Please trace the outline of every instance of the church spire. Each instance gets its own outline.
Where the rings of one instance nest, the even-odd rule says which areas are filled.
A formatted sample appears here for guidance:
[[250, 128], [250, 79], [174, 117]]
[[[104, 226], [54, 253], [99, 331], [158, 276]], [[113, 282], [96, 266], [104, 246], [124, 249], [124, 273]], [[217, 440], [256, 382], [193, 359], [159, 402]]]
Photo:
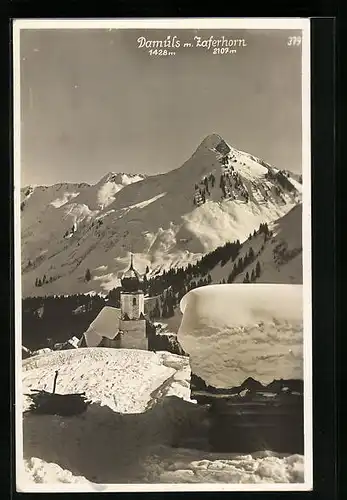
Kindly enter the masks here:
[[134, 267], [133, 256], [132, 252], [131, 254], [130, 252], [130, 265], [128, 269], [123, 275], [121, 281], [122, 286], [124, 291], [128, 291], [129, 292], [137, 290], [141, 289], [140, 288], [141, 277]]

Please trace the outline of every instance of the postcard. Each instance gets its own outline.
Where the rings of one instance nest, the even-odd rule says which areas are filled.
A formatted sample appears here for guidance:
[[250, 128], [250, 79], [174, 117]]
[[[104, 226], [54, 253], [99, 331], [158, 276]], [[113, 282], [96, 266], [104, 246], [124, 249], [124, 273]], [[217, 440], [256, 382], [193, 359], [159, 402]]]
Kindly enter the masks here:
[[16, 483], [19, 492], [273, 491], [312, 490], [312, 430], [310, 116], [310, 20], [302, 18], [148, 19], [13, 20], [13, 41], [16, 364]]

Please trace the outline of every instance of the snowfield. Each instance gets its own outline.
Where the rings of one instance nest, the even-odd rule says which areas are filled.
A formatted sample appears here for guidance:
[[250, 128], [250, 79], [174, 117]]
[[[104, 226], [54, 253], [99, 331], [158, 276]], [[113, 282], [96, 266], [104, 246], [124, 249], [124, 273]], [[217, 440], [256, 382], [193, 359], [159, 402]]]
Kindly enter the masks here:
[[246, 378], [252, 377], [266, 385], [276, 379], [303, 379], [303, 298], [301, 285], [247, 284], [227, 284], [225, 285], [211, 285], [193, 290], [184, 296], [181, 302], [182, 320], [178, 333], [178, 339], [185, 352], [189, 353], [191, 366], [193, 373], [200, 376], [209, 385], [220, 388], [229, 388], [240, 385]]
[[[24, 460], [18, 463], [17, 476], [17, 489], [25, 492], [34, 491], [37, 486], [46, 487], [45, 492], [54, 485], [59, 492], [69, 485], [101, 491], [103, 484], [214, 483], [233, 484], [238, 483], [303, 483], [304, 477], [303, 469], [304, 459], [299, 455], [286, 456], [268, 452], [257, 452], [251, 455], [211, 453], [208, 448], [207, 437], [208, 425], [207, 410], [191, 401], [189, 388], [190, 370], [188, 358], [163, 352], [153, 353], [144, 351], [97, 348], [56, 352], [27, 359], [23, 363], [23, 392], [27, 393], [30, 388], [44, 388], [51, 390], [55, 369], [59, 371], [56, 393], [84, 392], [92, 402], [84, 414], [71, 417], [65, 417], [24, 413], [23, 418], [23, 446]], [[24, 411], [28, 402], [24, 399]]]

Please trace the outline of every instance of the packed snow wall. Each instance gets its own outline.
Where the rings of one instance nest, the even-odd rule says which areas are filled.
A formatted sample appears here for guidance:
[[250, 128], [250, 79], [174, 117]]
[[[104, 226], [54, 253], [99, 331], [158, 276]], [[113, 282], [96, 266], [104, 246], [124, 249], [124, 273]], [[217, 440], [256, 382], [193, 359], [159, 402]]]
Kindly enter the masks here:
[[183, 348], [190, 356], [192, 372], [200, 377], [209, 385], [219, 388], [229, 388], [240, 385], [247, 377], [252, 377], [263, 383], [269, 383], [275, 379], [303, 379], [303, 304], [302, 285], [246, 284], [227, 284], [225, 285], [210, 285], [192, 290], [182, 298], [180, 305], [183, 316], [178, 333], [178, 339]]
[[183, 316], [178, 333], [178, 339], [184, 350], [189, 354], [191, 370], [191, 395], [199, 404], [210, 404], [211, 423], [209, 433], [211, 447], [219, 451], [250, 452], [268, 449], [283, 452], [303, 453], [304, 444], [303, 391], [303, 298], [301, 285], [246, 284], [212, 285], [192, 290], [183, 297], [180, 305]]

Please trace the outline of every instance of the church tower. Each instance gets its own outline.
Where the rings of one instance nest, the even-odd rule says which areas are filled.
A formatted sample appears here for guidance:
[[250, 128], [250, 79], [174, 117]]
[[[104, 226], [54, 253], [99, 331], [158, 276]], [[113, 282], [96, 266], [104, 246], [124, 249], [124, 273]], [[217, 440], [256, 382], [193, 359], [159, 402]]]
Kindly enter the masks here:
[[148, 340], [146, 334], [146, 321], [144, 317], [144, 292], [141, 288], [141, 277], [134, 267], [133, 260], [133, 255], [131, 255], [131, 260], [129, 269], [123, 275], [121, 281], [122, 289], [120, 294], [121, 308], [121, 318], [119, 324], [119, 329], [121, 334], [120, 347], [148, 350]]

